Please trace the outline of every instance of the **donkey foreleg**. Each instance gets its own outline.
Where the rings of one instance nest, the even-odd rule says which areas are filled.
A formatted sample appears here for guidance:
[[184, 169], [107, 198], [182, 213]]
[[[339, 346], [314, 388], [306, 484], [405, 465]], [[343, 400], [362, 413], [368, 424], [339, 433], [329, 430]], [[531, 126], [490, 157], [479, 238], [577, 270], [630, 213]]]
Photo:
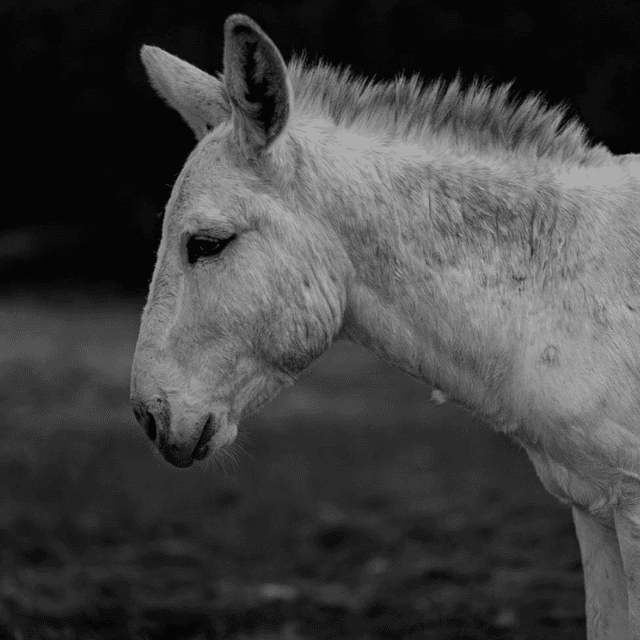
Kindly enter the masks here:
[[588, 640], [640, 640], [639, 632], [630, 633], [628, 621], [627, 581], [624, 574], [623, 560], [616, 535], [616, 530], [607, 527], [588, 514], [573, 507], [573, 518], [581, 552], [585, 584], [587, 636]]
[[630, 637], [634, 640], [640, 640], [640, 503], [637, 503], [614, 509], [614, 516], [616, 531], [623, 563], [628, 599]]

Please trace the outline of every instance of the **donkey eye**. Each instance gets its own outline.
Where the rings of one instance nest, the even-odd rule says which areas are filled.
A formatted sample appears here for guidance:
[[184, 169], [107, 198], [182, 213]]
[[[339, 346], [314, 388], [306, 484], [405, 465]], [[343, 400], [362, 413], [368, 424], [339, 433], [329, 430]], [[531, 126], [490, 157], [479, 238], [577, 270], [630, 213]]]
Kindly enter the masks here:
[[220, 253], [224, 248], [235, 236], [227, 238], [216, 238], [209, 236], [193, 236], [188, 240], [187, 245], [188, 262], [193, 265], [198, 259], [203, 258], [211, 257]]

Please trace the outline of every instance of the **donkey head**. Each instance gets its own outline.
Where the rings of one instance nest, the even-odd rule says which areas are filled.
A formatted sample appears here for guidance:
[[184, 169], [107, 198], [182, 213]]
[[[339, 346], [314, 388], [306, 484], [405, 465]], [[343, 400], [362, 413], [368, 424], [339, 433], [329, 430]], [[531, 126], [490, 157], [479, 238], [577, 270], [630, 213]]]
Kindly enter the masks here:
[[199, 141], [176, 181], [165, 212], [162, 237], [132, 366], [131, 397], [134, 414], [167, 461], [182, 468], [233, 442], [241, 416], [258, 409], [326, 349], [341, 328], [345, 309], [348, 260], [339, 240], [314, 209], [296, 177], [302, 146], [292, 138], [293, 97], [287, 69], [276, 46], [250, 18], [235, 14], [225, 21], [224, 75], [215, 78], [156, 47], [143, 47], [141, 56], [153, 87], [190, 125]]

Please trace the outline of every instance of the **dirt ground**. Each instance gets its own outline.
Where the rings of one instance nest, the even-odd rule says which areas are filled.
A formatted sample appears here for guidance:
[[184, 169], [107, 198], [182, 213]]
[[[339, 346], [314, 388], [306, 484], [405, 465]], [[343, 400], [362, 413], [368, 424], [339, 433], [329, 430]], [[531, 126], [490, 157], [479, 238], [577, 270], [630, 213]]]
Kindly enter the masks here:
[[128, 376], [142, 303], [67, 297], [46, 299], [5, 299], [0, 309], [0, 639], [152, 639], [320, 640], [533, 638], [540, 640], [584, 637], [584, 598], [580, 560], [569, 511], [545, 493], [523, 451], [458, 408], [429, 402], [430, 391], [363, 350], [338, 343], [295, 385], [244, 424], [233, 458], [178, 471], [164, 462], [146, 439], [128, 408]]

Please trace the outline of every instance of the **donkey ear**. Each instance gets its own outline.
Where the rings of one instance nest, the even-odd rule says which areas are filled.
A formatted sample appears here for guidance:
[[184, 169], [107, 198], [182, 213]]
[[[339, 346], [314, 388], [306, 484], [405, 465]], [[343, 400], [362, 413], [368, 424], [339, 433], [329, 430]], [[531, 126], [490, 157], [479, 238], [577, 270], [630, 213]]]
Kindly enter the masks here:
[[268, 148], [285, 129], [291, 111], [292, 91], [285, 64], [280, 52], [268, 36], [249, 18], [241, 14], [233, 14], [225, 21], [224, 60], [224, 79], [232, 107], [234, 126], [241, 143], [251, 155], [256, 155]]
[[183, 60], [157, 47], [144, 45], [141, 50], [141, 58], [151, 83], [159, 95], [172, 107], [177, 110], [194, 132], [198, 140], [202, 139], [206, 133], [231, 116], [231, 109], [225, 88], [222, 82]]

